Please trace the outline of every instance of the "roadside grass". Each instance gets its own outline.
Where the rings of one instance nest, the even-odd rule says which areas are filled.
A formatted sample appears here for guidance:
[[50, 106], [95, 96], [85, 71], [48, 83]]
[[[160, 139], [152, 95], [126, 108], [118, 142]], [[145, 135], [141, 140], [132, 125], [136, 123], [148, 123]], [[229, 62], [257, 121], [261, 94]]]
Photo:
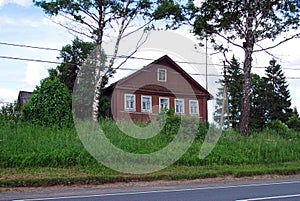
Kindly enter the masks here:
[[[78, 136], [75, 129], [54, 129], [24, 124], [1, 124], [0, 135], [0, 186], [4, 187], [23, 186], [39, 186], [63, 184], [63, 185], [78, 184], [96, 184], [120, 181], [144, 181], [160, 179], [190, 179], [214, 177], [232, 175], [236, 177], [266, 174], [296, 174], [300, 173], [300, 134], [295, 132], [289, 131], [283, 135], [271, 130], [267, 130], [259, 133], [252, 133], [250, 136], [244, 137], [233, 131], [224, 131], [219, 141], [210, 155], [201, 160], [198, 157], [201, 146], [203, 142], [203, 138], [197, 139], [183, 156], [172, 166], [151, 174], [133, 175], [120, 173], [105, 167], [96, 161], [85, 149]], [[166, 132], [159, 134], [152, 138], [143, 140], [133, 138], [122, 133], [117, 127], [113, 121], [107, 120], [100, 123], [106, 135], [114, 145], [126, 151], [136, 153], [149, 153], [160, 149], [168, 144], [173, 138], [174, 134]]]
[[33, 187], [61, 185], [95, 185], [118, 182], [131, 182], [144, 181], [167, 180], [185, 180], [200, 179], [222, 177], [230, 176], [237, 177], [242, 177], [264, 175], [291, 175], [300, 173], [300, 169], [299, 162], [289, 162], [285, 163], [280, 163], [265, 165], [260, 164], [252, 165], [220, 165], [198, 166], [172, 166], [158, 172], [147, 174], [131, 175], [133, 174], [123, 174], [111, 171], [105, 173], [101, 171], [94, 171], [99, 167], [82, 167], [60, 168], [25, 168], [21, 169], [17, 168], [1, 168], [0, 188], [25, 187]]

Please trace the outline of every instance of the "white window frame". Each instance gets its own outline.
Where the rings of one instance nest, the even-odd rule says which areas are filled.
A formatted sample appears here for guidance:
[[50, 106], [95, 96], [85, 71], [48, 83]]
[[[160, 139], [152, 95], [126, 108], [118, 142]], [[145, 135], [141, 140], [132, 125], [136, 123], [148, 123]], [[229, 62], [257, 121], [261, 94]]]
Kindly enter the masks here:
[[[146, 96], [142, 95], [141, 98], [141, 110], [142, 112], [146, 112], [151, 113], [152, 111], [152, 96]], [[149, 98], [150, 106], [150, 108], [148, 109], [144, 109], [143, 106], [143, 98]]]
[[[157, 71], [157, 80], [161, 82], [167, 82], [167, 70], [162, 68], [158, 68]], [[164, 78], [166, 79], [160, 79], [160, 71], [164, 71], [164, 76], [165, 74]]]
[[[174, 99], [174, 109], [175, 113], [180, 114], [184, 114], [185, 113], [184, 110], [184, 99]], [[176, 111], [177, 107], [176, 108], [177, 104], [176, 106], [176, 101], [181, 101], [182, 102], [181, 107], [182, 105], [182, 111], [180, 112]]]
[[[190, 115], [199, 115], [199, 105], [198, 100], [189, 100], [189, 111]], [[191, 108], [192, 104], [191, 105], [192, 102], [196, 103], [197, 107], [197, 113], [193, 113], [192, 110], [192, 106]]]
[[[124, 110], [127, 111], [136, 111], [136, 98], [135, 94], [124, 94]], [[127, 96], [133, 96], [133, 108], [127, 108], [126, 99]]]
[[159, 112], [161, 112], [161, 101], [162, 99], [166, 99], [168, 104], [167, 107], [168, 110], [170, 107], [170, 103], [169, 98], [165, 97], [159, 97]]

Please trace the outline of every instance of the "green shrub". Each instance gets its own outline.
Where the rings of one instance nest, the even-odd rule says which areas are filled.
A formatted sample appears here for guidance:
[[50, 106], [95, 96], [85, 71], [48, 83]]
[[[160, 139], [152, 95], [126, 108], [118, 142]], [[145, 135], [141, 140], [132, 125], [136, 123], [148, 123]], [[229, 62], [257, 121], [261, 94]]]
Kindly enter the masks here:
[[300, 132], [300, 121], [299, 116], [298, 118], [295, 114], [291, 116], [287, 122], [287, 126], [291, 129], [293, 129], [295, 131]]
[[15, 103], [10, 103], [6, 105], [1, 107], [0, 110], [0, 124], [7, 123], [17, 123], [20, 115], [20, 113], [17, 108], [17, 102], [13, 102]]
[[268, 122], [266, 126], [269, 130], [273, 130], [274, 131], [278, 134], [284, 137], [288, 135], [289, 131], [289, 129], [287, 125], [283, 123], [279, 120], [275, 120]]
[[197, 118], [193, 116], [180, 116], [175, 114], [173, 109], [167, 109], [169, 110], [164, 110], [158, 114], [157, 119], [157, 121], [159, 121], [161, 126], [164, 126], [161, 133], [168, 136], [170, 138], [168, 139], [173, 139], [177, 134], [180, 128], [181, 125], [184, 133], [185, 132], [191, 134], [192, 132], [195, 136], [195, 140], [203, 140], [208, 131], [209, 126], [209, 122], [199, 122], [198, 118]]
[[28, 103], [22, 108], [21, 115], [21, 120], [27, 122], [43, 126], [52, 127], [69, 127], [73, 125], [73, 121], [71, 107], [72, 99], [71, 95], [69, 91], [60, 81], [57, 77], [48, 77], [41, 81], [41, 87], [37, 86], [32, 95]]

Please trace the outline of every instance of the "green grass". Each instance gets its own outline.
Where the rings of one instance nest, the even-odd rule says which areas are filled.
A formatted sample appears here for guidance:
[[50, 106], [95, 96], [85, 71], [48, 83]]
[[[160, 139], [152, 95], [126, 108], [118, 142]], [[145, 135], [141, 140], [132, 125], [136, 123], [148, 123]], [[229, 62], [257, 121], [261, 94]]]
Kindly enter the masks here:
[[[81, 183], [94, 181], [89, 183], [101, 183], [117, 181], [145, 180], [162, 179], [189, 179], [207, 177], [213, 177], [225, 175], [244, 176], [262, 174], [291, 174], [300, 172], [300, 134], [290, 131], [283, 136], [275, 132], [270, 130], [259, 133], [253, 133], [247, 137], [242, 137], [238, 133], [231, 131], [224, 132], [217, 144], [209, 156], [201, 160], [198, 157], [203, 139], [197, 140], [193, 143], [187, 152], [172, 166], [158, 172], [145, 175], [130, 175], [119, 173], [103, 166], [99, 163], [86, 151], [79, 138], [75, 129], [53, 129], [23, 124], [1, 124], [0, 135], [0, 180], [1, 186], [14, 186], [42, 185], [58, 183]], [[122, 133], [117, 127], [113, 121], [104, 121], [101, 124], [107, 136], [114, 145], [128, 152], [139, 153], [150, 153], [159, 150], [168, 144], [172, 139], [173, 134], [163, 133], [159, 134], [152, 138], [143, 140], [133, 138]]]

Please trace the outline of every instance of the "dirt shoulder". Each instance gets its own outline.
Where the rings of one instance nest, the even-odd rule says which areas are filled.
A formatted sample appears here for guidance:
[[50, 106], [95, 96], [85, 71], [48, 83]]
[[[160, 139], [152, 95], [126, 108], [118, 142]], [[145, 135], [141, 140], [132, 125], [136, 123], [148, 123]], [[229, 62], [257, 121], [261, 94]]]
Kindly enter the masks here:
[[210, 178], [197, 179], [189, 180], [166, 180], [144, 181], [120, 182], [100, 184], [96, 185], [92, 184], [80, 184], [60, 185], [37, 187], [15, 187], [9, 188], [1, 187], [0, 192], [5, 193], [24, 192], [49, 191], [81, 190], [89, 189], [89, 191], [93, 190], [101, 190], [105, 192], [109, 192], [113, 189], [118, 190], [127, 189], [129, 188], [133, 190], [143, 188], [161, 188], [168, 188], [166, 189], [175, 188], [179, 185], [184, 186], [185, 185], [190, 188], [192, 187], [213, 186], [231, 183], [233, 185], [238, 185], [251, 183], [262, 182], [283, 182], [293, 180], [300, 180], [300, 174], [290, 175], [279, 175], [268, 174], [264, 175], [252, 176], [242, 177], [226, 176], [222, 177]]

